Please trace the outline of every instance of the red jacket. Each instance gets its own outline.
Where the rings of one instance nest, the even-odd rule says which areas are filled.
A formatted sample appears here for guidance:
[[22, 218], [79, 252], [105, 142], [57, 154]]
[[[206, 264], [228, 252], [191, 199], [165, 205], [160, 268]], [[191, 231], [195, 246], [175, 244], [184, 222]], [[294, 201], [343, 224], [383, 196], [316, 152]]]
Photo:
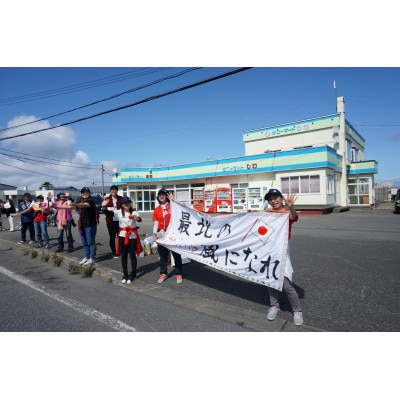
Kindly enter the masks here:
[[34, 205], [29, 208], [34, 212], [34, 217], [33, 221], [36, 222], [42, 222], [47, 220], [47, 214], [44, 214], [41, 209], [36, 209], [39, 207], [43, 208], [45, 212], [50, 211], [50, 209], [47, 203], [38, 203], [40, 204], [35, 203]]
[[[107, 226], [108, 225], [112, 225], [113, 219], [113, 215], [108, 213], [105, 213]], [[114, 206], [112, 197], [111, 195], [104, 199], [108, 201], [106, 206], [103, 207], [109, 207], [113, 208]], [[117, 210], [121, 209], [122, 205], [121, 203], [122, 197], [122, 196], [117, 195], [117, 202], [116, 206]]]

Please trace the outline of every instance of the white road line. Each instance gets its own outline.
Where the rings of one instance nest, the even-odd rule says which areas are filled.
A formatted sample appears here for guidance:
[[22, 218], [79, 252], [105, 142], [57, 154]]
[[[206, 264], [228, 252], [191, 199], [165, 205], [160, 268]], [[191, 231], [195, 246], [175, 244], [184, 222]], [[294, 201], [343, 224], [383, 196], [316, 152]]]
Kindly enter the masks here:
[[53, 294], [49, 292], [45, 289], [41, 288], [31, 281], [21, 276], [17, 275], [12, 272], [1, 266], [0, 267], [0, 273], [7, 276], [12, 279], [33, 289], [80, 312], [108, 326], [117, 331], [126, 332], [137, 332], [137, 329], [128, 325], [123, 322], [108, 315], [104, 314], [85, 305], [71, 299], [65, 298], [57, 294]]

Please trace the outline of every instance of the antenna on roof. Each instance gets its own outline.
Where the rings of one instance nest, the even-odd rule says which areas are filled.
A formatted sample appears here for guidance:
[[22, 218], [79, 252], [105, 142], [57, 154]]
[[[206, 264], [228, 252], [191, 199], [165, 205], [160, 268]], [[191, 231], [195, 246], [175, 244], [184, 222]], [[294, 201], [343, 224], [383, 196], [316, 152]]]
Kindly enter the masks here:
[[335, 95], [335, 110], [337, 114], [337, 91], [336, 82], [334, 79], [333, 83], [333, 87]]

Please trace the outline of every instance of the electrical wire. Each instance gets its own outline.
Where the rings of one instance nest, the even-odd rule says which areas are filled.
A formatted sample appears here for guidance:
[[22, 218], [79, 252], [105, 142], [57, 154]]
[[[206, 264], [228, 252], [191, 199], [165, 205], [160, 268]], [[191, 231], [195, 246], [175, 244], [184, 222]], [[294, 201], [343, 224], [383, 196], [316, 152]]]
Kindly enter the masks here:
[[[8, 154], [4, 153], [0, 153], [0, 155], [8, 156], [8, 157], [17, 159], [18, 160], [27, 161], [31, 161], [36, 164], [38, 162], [42, 162], [41, 157], [37, 156], [36, 157], [40, 159], [36, 159], [30, 158], [25, 157], [25, 158]], [[47, 161], [46, 164], [55, 165], [62, 166], [60, 167], [78, 168], [87, 169], [94, 169], [96, 168], [85, 166], [63, 165], [59, 164], [61, 163], [67, 163], [66, 161], [62, 161], [54, 162]]]
[[[85, 90], [118, 82], [157, 72], [158, 72], [167, 68], [143, 68], [144, 72], [131, 71], [95, 80], [73, 85], [68, 86], [61, 88], [48, 90], [48, 91], [39, 92], [18, 96], [8, 98], [0, 99], [0, 107], [15, 104], [38, 100], [50, 97], [53, 97]], [[21, 100], [16, 102], [6, 103], [14, 100]], [[123, 77], [121, 75], [129, 75]]]
[[0, 141], [21, 137], [41, 132], [58, 128], [58, 127], [65, 126], [80, 122], [125, 109], [139, 105], [148, 102], [186, 90], [217, 80], [242, 72], [252, 68], [250, 67], [244, 67], [222, 74], [191, 84], [153, 96], [151, 96], [142, 100], [112, 109], [97, 113], [90, 116], [84, 117], [52, 127], [45, 128], [12, 136], [0, 138]]
[[[36, 156], [34, 155], [21, 152], [13, 151], [7, 149], [1, 148], [0, 149], [1, 150], [6, 151], [12, 153], [20, 154], [25, 156], [29, 156], [38, 158], [40, 160], [36, 160], [36, 162], [39, 161], [47, 160], [56, 161], [58, 166], [61, 163], [76, 164], [76, 166], [74, 165], [64, 165], [67, 167], [72, 166], [70, 167], [83, 168], [89, 168], [93, 167], [94, 170], [96, 166], [98, 168], [100, 167], [97, 165], [92, 165], [85, 163], [79, 163], [71, 162], [60, 160], [55, 159], [42, 156]], [[0, 153], [1, 154], [8, 156], [18, 158], [16, 157], [11, 154]], [[24, 157], [17, 157], [19, 158], [24, 159]]]
[[85, 108], [119, 97], [123, 95], [137, 91], [151, 86], [162, 82], [167, 80], [176, 78], [185, 74], [201, 68], [197, 67], [195, 68], [190, 68], [175, 74], [168, 76], [138, 87], [134, 88], [128, 90], [108, 97], [91, 103], [68, 110], [60, 113], [45, 117], [32, 121], [22, 124], [0, 129], [0, 132], [2, 132], [32, 124], [38, 122], [45, 120], [48, 120], [55, 117], [76, 111]]
[[[19, 167], [1, 162], [0, 163], [0, 164], [16, 169], [24, 171], [29, 172], [29, 174], [34, 174], [49, 177], [59, 179], [64, 179], [66, 180], [71, 178], [71, 176], [68, 176], [52, 175], [47, 172], [46, 173], [42, 173], [35, 170], [29, 169], [30, 170], [23, 168]], [[32, 164], [36, 165], [35, 163], [31, 163], [27, 162], [28, 164]], [[78, 180], [80, 181], [84, 180], [82, 179]], [[4, 173], [6, 171], [3, 171], [3, 175]]]

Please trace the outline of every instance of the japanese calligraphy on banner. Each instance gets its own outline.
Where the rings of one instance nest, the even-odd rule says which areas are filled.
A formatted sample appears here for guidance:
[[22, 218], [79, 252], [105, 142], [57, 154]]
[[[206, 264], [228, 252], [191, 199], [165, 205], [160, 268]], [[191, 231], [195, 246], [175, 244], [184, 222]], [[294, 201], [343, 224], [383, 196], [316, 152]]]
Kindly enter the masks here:
[[164, 237], [157, 240], [158, 243], [183, 256], [217, 269], [230, 273], [242, 278], [277, 289], [282, 290], [287, 253], [289, 219], [289, 213], [285, 214], [262, 212], [242, 213], [233, 215], [229, 214], [214, 216], [198, 213], [182, 204], [171, 200], [171, 221]]

